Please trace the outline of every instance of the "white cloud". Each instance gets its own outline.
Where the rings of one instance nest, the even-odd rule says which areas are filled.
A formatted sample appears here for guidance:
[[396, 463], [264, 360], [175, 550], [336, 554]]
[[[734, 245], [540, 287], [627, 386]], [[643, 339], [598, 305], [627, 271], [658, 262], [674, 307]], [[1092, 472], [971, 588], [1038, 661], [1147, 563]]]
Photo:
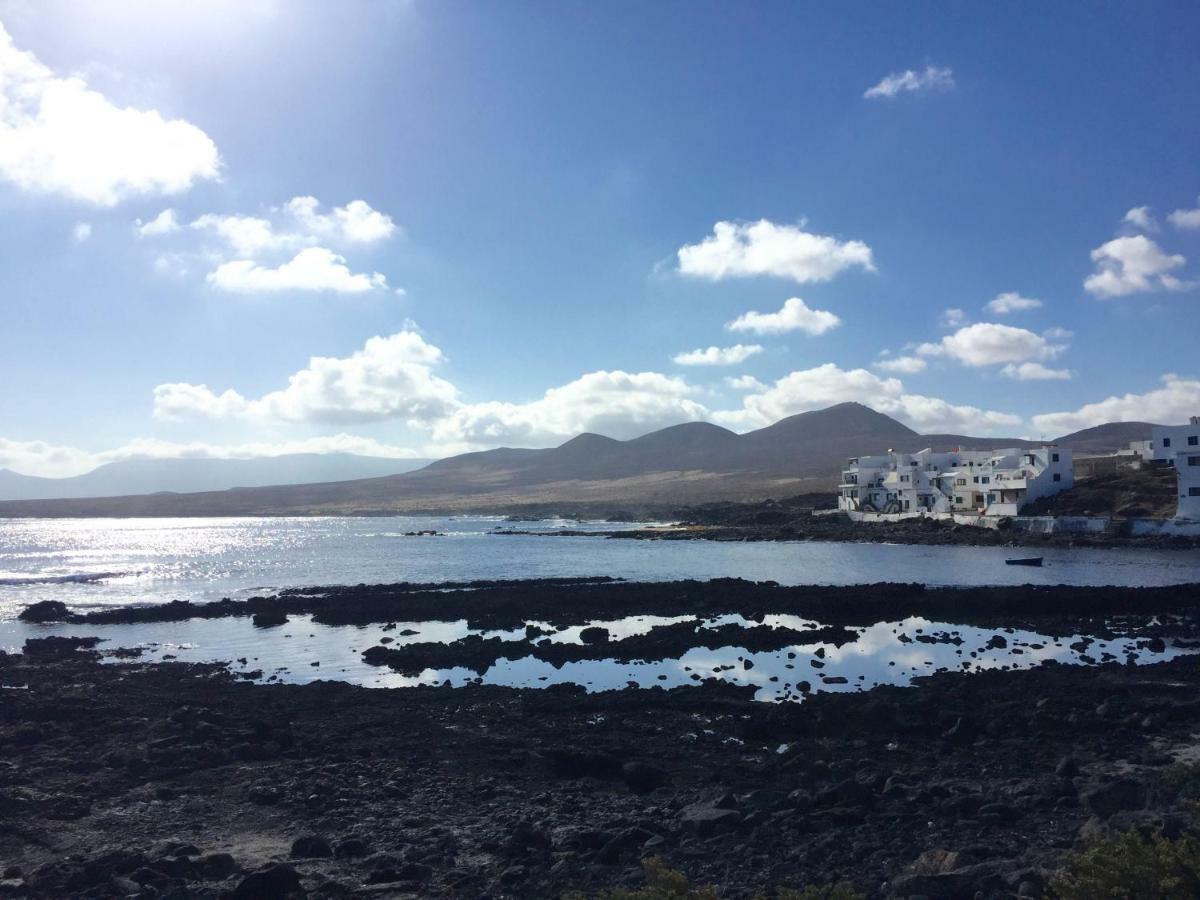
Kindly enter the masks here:
[[756, 334], [776, 334], [799, 330], [813, 336], [822, 334], [838, 326], [841, 322], [840, 318], [831, 312], [809, 308], [801, 298], [794, 297], [786, 300], [781, 309], [773, 313], [747, 312], [726, 325], [727, 330], [735, 332], [750, 332]]
[[228, 445], [217, 445], [199, 442], [180, 443], [155, 439], [136, 439], [114, 449], [96, 452], [39, 441], [14, 441], [0, 438], [0, 468], [7, 468], [22, 474], [46, 477], [66, 477], [86, 473], [105, 463], [137, 459], [247, 459], [295, 454], [315, 454], [344, 453], [387, 458], [417, 458], [420, 454], [410, 448], [382, 443], [375, 439], [342, 433], [333, 435], [278, 442], [256, 442]]
[[1002, 375], [1022, 381], [1041, 380], [1069, 380], [1073, 376], [1069, 369], [1052, 369], [1036, 362], [1025, 362], [1018, 365], [1011, 363], [1005, 366], [1000, 370]]
[[958, 328], [965, 324], [967, 320], [966, 312], [959, 308], [947, 308], [939, 315], [939, 323], [942, 327], [953, 328]]
[[190, 228], [215, 233], [227, 242], [236, 254], [243, 257], [255, 257], [268, 251], [292, 247], [306, 242], [302, 236], [276, 232], [271, 222], [264, 218], [252, 216], [214, 214], [201, 215], [190, 224]]
[[735, 390], [751, 390], [760, 391], [766, 389], [766, 385], [753, 376], [746, 374], [741, 376], [727, 377], [724, 380], [727, 386]]
[[1084, 288], [1097, 297], [1113, 297], [1159, 290], [1181, 290], [1187, 286], [1169, 272], [1186, 264], [1186, 259], [1181, 255], [1168, 255], [1152, 240], [1142, 235], [1116, 237], [1092, 251], [1091, 258], [1096, 264], [1096, 271], [1085, 279]]
[[149, 194], [176, 194], [188, 190], [197, 180], [218, 178], [220, 161], [216, 145], [202, 130], [182, 119], [165, 119], [158, 111], [119, 107], [91, 88], [80, 76], [58, 77], [30, 52], [18, 50], [0, 23], [0, 176], [26, 190], [59, 194], [101, 206], [111, 206], [128, 197]]
[[174, 210], [169, 208], [159, 213], [155, 218], [145, 222], [140, 218], [135, 221], [135, 233], [140, 237], [154, 237], [169, 234], [179, 230], [180, 226]]
[[387, 288], [386, 277], [379, 273], [368, 274], [351, 272], [344, 258], [323, 247], [310, 247], [302, 250], [291, 260], [275, 268], [262, 266], [251, 260], [239, 260], [223, 263], [206, 277], [210, 283], [223, 290], [246, 293], [279, 291], [284, 290], [331, 291], [341, 293], [358, 293]]
[[266, 421], [333, 423], [371, 422], [399, 418], [422, 426], [445, 417], [461, 406], [455, 386], [432, 373], [433, 367], [443, 361], [442, 352], [413, 331], [401, 331], [388, 337], [370, 337], [363, 348], [344, 358], [312, 356], [307, 367], [288, 377], [288, 387], [251, 400], [231, 389], [218, 394], [204, 385], [173, 383], [159, 385], [154, 391], [154, 415], [162, 419], [207, 418], [235, 418]]
[[914, 374], [923, 371], [927, 366], [926, 360], [915, 356], [900, 356], [892, 358], [880, 360], [874, 363], [874, 367], [884, 371], [905, 374]]
[[1045, 338], [1029, 330], [996, 323], [977, 323], [959, 329], [955, 333], [943, 337], [940, 343], [924, 343], [917, 348], [918, 354], [925, 356], [948, 356], [968, 366], [978, 367], [1004, 363], [1019, 363], [1027, 360], [1052, 358], [1066, 347], [1049, 343]]
[[1168, 219], [1176, 228], [1183, 229], [1200, 229], [1200, 205], [1198, 208], [1186, 209], [1177, 209], [1168, 215]]
[[802, 227], [775, 224], [764, 219], [755, 222], [743, 223], [720, 221], [715, 224], [713, 234], [698, 244], [682, 246], [678, 252], [678, 271], [684, 275], [718, 281], [726, 278], [770, 275], [802, 283], [828, 281], [845, 269], [856, 266], [873, 272], [872, 250], [865, 243], [855, 240], [842, 242], [833, 237], [805, 232]]
[[1123, 223], [1144, 231], [1154, 232], [1158, 231], [1158, 226], [1152, 214], [1150, 206], [1141, 206], [1129, 209], [1122, 220]]
[[540, 399], [526, 403], [489, 402], [466, 405], [444, 420], [434, 424], [433, 437], [442, 444], [461, 444], [467, 447], [505, 445], [529, 446], [554, 444], [582, 432], [595, 432], [619, 439], [628, 439], [669, 425], [706, 419], [709, 411], [692, 397], [696, 390], [683, 380], [652, 372], [598, 371], [586, 374], [565, 385], [550, 389]]
[[952, 70], [947, 67], [936, 67], [931, 65], [920, 71], [910, 70], [889, 74], [878, 83], [865, 91], [862, 97], [869, 99], [892, 98], [903, 92], [924, 92], [934, 90], [949, 90], [955, 88], [955, 83]]
[[1074, 332], [1061, 327], [1054, 326], [1046, 329], [1042, 332], [1043, 337], [1049, 340], [1069, 340], [1074, 336]]
[[93, 230], [91, 224], [86, 222], [77, 222], [72, 229], [72, 235], [73, 239], [77, 244], [85, 242], [90, 239]]
[[284, 207], [299, 223], [307, 234], [326, 239], [338, 239], [354, 243], [372, 243], [391, 237], [398, 228], [389, 216], [374, 209], [363, 200], [355, 200], [342, 207], [336, 207], [328, 214], [319, 213], [320, 203], [314, 196], [297, 196], [287, 202]]
[[737, 344], [726, 348], [711, 346], [705, 349], [698, 349], [677, 354], [672, 359], [675, 364], [690, 366], [718, 366], [739, 364], [752, 356], [762, 352], [764, 347], [757, 345], [749, 345]]
[[906, 393], [900, 380], [892, 377], [882, 378], [864, 369], [844, 370], [831, 362], [811, 369], [795, 371], [776, 381], [770, 388], [744, 397], [742, 409], [714, 412], [713, 420], [733, 428], [747, 429], [762, 427], [796, 413], [821, 409], [840, 402], [856, 401], [900, 420], [920, 431], [992, 431], [996, 428], [1018, 426], [1021, 421], [1018, 416], [965, 405], [954, 405], [942, 399]]
[[986, 304], [986, 309], [991, 312], [1000, 315], [1040, 308], [1043, 304], [1042, 300], [1024, 297], [1016, 292], [1005, 292], [998, 295]]
[[1085, 405], [1072, 412], [1047, 413], [1033, 416], [1032, 421], [1044, 433], [1063, 434], [1110, 422], [1123, 421], [1144, 421], [1159, 424], [1183, 424], [1200, 409], [1200, 380], [1168, 374], [1161, 377], [1162, 386], [1143, 394], [1127, 393], [1121, 396], [1111, 396], [1101, 401]]

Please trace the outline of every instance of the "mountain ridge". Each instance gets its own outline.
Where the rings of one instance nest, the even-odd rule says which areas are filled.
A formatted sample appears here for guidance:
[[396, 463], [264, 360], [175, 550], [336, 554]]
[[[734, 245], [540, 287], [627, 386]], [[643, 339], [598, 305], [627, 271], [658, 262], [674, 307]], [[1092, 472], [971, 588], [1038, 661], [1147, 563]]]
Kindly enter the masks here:
[[[492, 512], [529, 507], [567, 507], [650, 508], [726, 499], [759, 500], [832, 489], [847, 456], [961, 446], [983, 449], [1042, 444], [1017, 438], [983, 438], [951, 434], [923, 435], [895, 420], [859, 403], [845, 403], [787, 417], [769, 426], [740, 435], [710, 423], [682, 423], [625, 441], [589, 434], [578, 435], [557, 447], [544, 449], [500, 448], [449, 457], [409, 473], [349, 481], [251, 488], [183, 495], [97, 498], [83, 500], [0, 503], [0, 516], [182, 515], [375, 514], [433, 512]], [[1055, 442], [1074, 449], [1074, 439], [1090, 452], [1106, 442], [1115, 450], [1151, 430], [1148, 423], [1114, 423], [1059, 437]]]

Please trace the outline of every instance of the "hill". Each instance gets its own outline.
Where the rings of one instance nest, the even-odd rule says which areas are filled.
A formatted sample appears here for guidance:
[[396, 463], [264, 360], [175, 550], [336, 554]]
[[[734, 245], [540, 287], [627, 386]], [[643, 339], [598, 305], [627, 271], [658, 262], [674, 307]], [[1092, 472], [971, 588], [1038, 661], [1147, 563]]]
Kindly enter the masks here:
[[[553, 449], [504, 448], [449, 457], [407, 474], [330, 483], [249, 488], [197, 494], [0, 504], [0, 516], [360, 514], [528, 510], [540, 512], [622, 510], [649, 512], [682, 505], [723, 500], [753, 501], [832, 489], [847, 457], [895, 450], [912, 451], [924, 448], [1032, 446], [1032, 442], [1011, 438], [980, 438], [951, 434], [923, 435], [887, 416], [856, 403], [843, 403], [826, 409], [793, 415], [765, 428], [740, 435], [710, 423], [683, 423], [624, 442], [593, 434], [582, 434]], [[1065, 436], [1057, 442], [1073, 448], [1076, 438], [1090, 447], [1104, 441], [1104, 433], [1092, 428], [1089, 434]], [[1125, 427], [1116, 428], [1112, 448], [1127, 444]]]
[[163, 492], [190, 493], [272, 485], [332, 482], [399, 474], [425, 466], [430, 460], [380, 458], [341, 453], [329, 454], [293, 454], [267, 458], [239, 459], [186, 458], [126, 460], [104, 464], [85, 474], [63, 478], [35, 477], [0, 468], [0, 500], [64, 499], [144, 494]]

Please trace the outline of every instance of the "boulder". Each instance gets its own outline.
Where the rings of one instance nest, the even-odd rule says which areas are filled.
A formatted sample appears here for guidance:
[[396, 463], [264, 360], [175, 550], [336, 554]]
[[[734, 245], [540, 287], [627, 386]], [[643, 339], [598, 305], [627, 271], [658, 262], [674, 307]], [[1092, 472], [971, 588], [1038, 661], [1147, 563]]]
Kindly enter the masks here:
[[317, 835], [306, 835], [295, 840], [292, 845], [289, 858], [298, 859], [332, 858], [334, 854], [333, 849], [327, 840]]
[[293, 868], [285, 864], [276, 864], [250, 874], [241, 880], [231, 895], [232, 900], [287, 900], [290, 896], [301, 894], [301, 885], [299, 876]]
[[596, 644], [607, 643], [610, 639], [610, 635], [607, 629], [599, 626], [593, 626], [582, 629], [580, 633], [580, 640], [585, 644]]
[[33, 604], [25, 608], [18, 616], [19, 621], [41, 623], [76, 621], [79, 617], [70, 613], [69, 609], [64, 602], [55, 600], [45, 600]]
[[671, 781], [669, 773], [662, 769], [646, 763], [632, 761], [621, 765], [621, 777], [631, 791], [637, 794], [644, 794], [649, 793]]
[[1097, 785], [1084, 791], [1081, 796], [1084, 806], [1097, 817], [1104, 819], [1120, 811], [1138, 809], [1145, 804], [1145, 790], [1142, 784], [1132, 778], [1120, 778], [1113, 781]]
[[258, 628], [278, 627], [287, 624], [288, 620], [287, 614], [282, 611], [270, 610], [254, 613], [252, 620], [254, 626]]
[[694, 807], [687, 808], [680, 814], [680, 824], [684, 829], [702, 837], [737, 828], [742, 822], [742, 815], [734, 809], [720, 809], [707, 805], [703, 805], [698, 808]]

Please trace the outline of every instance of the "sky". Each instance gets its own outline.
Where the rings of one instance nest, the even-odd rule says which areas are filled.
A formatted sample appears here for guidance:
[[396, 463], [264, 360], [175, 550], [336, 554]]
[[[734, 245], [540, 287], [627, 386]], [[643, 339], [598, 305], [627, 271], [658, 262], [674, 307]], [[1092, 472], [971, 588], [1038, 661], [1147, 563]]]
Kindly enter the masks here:
[[1200, 412], [1200, 7], [1193, 3], [903, 4], [640, 2], [305, 2], [301, 0], [0, 0], [0, 468], [63, 477], [118, 459], [171, 456], [251, 457], [305, 451], [425, 458], [499, 446], [553, 446], [584, 430], [624, 439], [682, 421], [708, 420], [743, 433], [795, 413], [858, 400], [921, 431], [1050, 438], [1111, 420], [1183, 422]]

